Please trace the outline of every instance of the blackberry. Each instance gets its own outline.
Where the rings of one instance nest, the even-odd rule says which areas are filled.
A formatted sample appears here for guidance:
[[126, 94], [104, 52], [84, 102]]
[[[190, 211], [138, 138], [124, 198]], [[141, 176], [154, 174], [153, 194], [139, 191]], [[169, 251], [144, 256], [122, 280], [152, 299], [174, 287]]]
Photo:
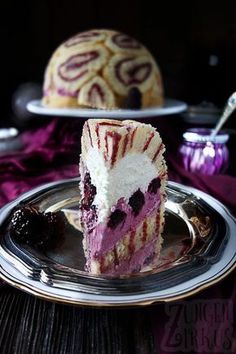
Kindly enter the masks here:
[[148, 192], [152, 194], [156, 194], [161, 185], [161, 183], [160, 178], [157, 178], [153, 179], [150, 183], [148, 187]]
[[137, 216], [142, 208], [145, 202], [145, 198], [143, 193], [142, 193], [140, 189], [139, 189], [130, 197], [129, 202], [129, 204], [131, 207], [135, 216]]
[[41, 214], [36, 208], [27, 206], [28, 207], [22, 207], [14, 212], [14, 213], [9, 226], [9, 232], [12, 237], [16, 240], [21, 243], [31, 244], [37, 238], [38, 234], [41, 229], [42, 225], [42, 221]]
[[140, 109], [142, 106], [142, 95], [140, 91], [137, 87], [133, 87], [129, 90], [128, 95], [124, 103], [124, 108], [131, 109]]
[[26, 244], [40, 248], [49, 248], [55, 245], [58, 240], [63, 233], [64, 229], [64, 223], [58, 213], [45, 213], [40, 212], [36, 207], [25, 206], [15, 211], [9, 225], [9, 232], [10, 236], [14, 238], [18, 242], [22, 244]]
[[110, 216], [108, 223], [109, 224], [107, 224], [109, 228], [114, 229], [122, 222], [123, 222], [126, 217], [126, 213], [123, 211], [119, 209], [116, 209]]

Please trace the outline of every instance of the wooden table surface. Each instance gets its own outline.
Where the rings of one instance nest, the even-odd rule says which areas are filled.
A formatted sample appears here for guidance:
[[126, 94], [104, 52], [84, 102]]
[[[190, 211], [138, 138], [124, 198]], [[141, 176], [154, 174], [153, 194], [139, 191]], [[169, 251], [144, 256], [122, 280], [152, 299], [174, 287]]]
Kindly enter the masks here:
[[74, 306], [64, 305], [42, 300], [15, 289], [7, 285], [0, 287], [0, 353], [3, 354], [32, 354], [43, 353], [70, 354], [74, 353], [83, 354], [105, 354], [109, 353], [114, 354], [149, 354], [156, 353], [154, 346], [154, 339], [151, 332], [151, 325], [149, 319], [152, 311], [150, 307], [135, 309], [103, 309], [83, 308]]

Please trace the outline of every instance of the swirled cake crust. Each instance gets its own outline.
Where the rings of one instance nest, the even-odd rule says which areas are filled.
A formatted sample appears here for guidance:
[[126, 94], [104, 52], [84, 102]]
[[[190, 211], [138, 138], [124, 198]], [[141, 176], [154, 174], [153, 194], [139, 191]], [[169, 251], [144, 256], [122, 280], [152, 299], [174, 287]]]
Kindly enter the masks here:
[[141, 107], [160, 106], [163, 104], [163, 88], [161, 74], [158, 66], [150, 52], [139, 42], [135, 39], [125, 34], [110, 30], [92, 30], [77, 34], [60, 45], [53, 54], [46, 69], [44, 81], [44, 91], [43, 104], [50, 107], [86, 107], [102, 109], [112, 109], [125, 107], [130, 91], [134, 87], [139, 90], [141, 97]]

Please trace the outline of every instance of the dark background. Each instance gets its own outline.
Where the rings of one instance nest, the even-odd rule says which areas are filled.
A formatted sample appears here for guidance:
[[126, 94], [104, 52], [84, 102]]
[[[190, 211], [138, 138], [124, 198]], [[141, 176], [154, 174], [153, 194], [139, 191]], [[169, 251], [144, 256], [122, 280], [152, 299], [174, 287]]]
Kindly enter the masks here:
[[11, 103], [12, 95], [21, 83], [28, 82], [35, 82], [42, 83], [44, 70], [51, 54], [61, 42], [77, 32], [93, 28], [112, 28], [122, 31], [135, 37], [144, 43], [150, 49], [160, 66], [163, 76], [166, 96], [183, 100], [188, 103], [197, 104], [204, 100], [212, 102], [221, 108], [230, 94], [236, 89], [236, 1], [189, 1], [185, 3], [180, 1], [155, 1], [153, 6], [149, 1], [84, 1], [68, 1], [53, 0], [32, 2], [7, 0], [1, 1], [0, 10], [1, 63], [0, 115], [1, 123], [10, 124], [12, 117]]

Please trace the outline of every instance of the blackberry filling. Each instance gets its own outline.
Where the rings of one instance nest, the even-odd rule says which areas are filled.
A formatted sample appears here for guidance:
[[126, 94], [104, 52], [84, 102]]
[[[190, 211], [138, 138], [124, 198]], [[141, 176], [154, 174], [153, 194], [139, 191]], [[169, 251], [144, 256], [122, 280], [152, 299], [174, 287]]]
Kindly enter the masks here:
[[97, 209], [95, 205], [92, 205], [94, 198], [96, 194], [96, 188], [91, 182], [91, 178], [89, 172], [86, 172], [85, 176], [84, 177], [84, 197], [81, 201], [82, 219], [84, 224], [89, 233], [91, 233], [96, 224], [97, 220]]
[[148, 187], [148, 192], [152, 194], [156, 194], [161, 185], [161, 182], [159, 177], [154, 179], [153, 179], [150, 183]]
[[107, 224], [109, 228], [114, 229], [122, 222], [123, 222], [126, 217], [126, 213], [123, 211], [119, 209], [116, 209], [110, 216], [108, 223], [109, 224]]
[[137, 216], [142, 208], [145, 202], [145, 198], [143, 193], [142, 193], [140, 189], [139, 189], [131, 196], [129, 200], [129, 204], [131, 207], [135, 216]]
[[95, 205], [92, 205], [89, 210], [89, 211], [86, 215], [86, 226], [88, 230], [89, 233], [91, 233], [95, 226], [97, 221], [97, 209]]
[[145, 265], [149, 264], [150, 264], [150, 263], [153, 259], [155, 255], [154, 251], [152, 254], [151, 254], [145, 259], [144, 264], [147, 264]]
[[96, 188], [91, 182], [90, 174], [88, 172], [85, 174], [84, 181], [84, 197], [81, 202], [82, 206], [87, 207], [91, 206], [92, 203], [96, 194]]

